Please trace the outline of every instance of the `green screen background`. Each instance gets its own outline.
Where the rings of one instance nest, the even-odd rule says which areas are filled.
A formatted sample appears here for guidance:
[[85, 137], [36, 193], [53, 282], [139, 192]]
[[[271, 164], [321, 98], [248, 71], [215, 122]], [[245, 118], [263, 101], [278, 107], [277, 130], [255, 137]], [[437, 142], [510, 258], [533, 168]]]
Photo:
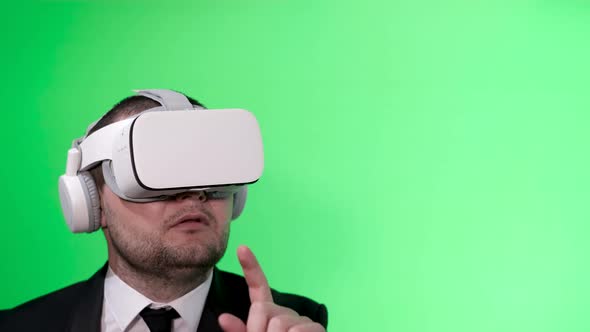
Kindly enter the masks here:
[[0, 235], [0, 309], [9, 307], [90, 276], [107, 258], [102, 233], [75, 235], [68, 232], [60, 211], [56, 179], [64, 172], [66, 152], [72, 140], [112, 105], [138, 88], [173, 88], [195, 97], [211, 108], [240, 107], [254, 111], [261, 125], [265, 147], [265, 170], [262, 179], [251, 187], [245, 214], [233, 224], [229, 250], [219, 266], [240, 273], [234, 249], [240, 244], [249, 244], [257, 254], [273, 288], [306, 295], [329, 306], [331, 331], [483, 332], [488, 331], [588, 331], [590, 233], [589, 216], [590, 182], [588, 149], [590, 121], [590, 4], [581, 0], [430, 1], [269, 1], [131, 2], [53, 1], [0, 4], [0, 75], [2, 162], [0, 169], [3, 220]]

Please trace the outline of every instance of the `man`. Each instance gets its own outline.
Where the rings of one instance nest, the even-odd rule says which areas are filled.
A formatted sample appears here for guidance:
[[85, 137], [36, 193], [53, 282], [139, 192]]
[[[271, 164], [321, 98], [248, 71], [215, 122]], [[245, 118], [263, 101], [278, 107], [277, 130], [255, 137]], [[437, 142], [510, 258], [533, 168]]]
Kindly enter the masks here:
[[[168, 134], [181, 145], [183, 140], [175, 136], [179, 130], [151, 127], [143, 120], [151, 116], [155, 125], [169, 121], [173, 128], [180, 128], [195, 118], [203, 125], [200, 130], [181, 131], [191, 137], [218, 125], [220, 130], [227, 129], [231, 122], [246, 113], [218, 110], [206, 112], [198, 101], [170, 90], [143, 90], [117, 104], [90, 129], [84, 138], [76, 141], [69, 153], [66, 175], [60, 177], [60, 194], [66, 219], [72, 231], [91, 231], [101, 227], [107, 242], [109, 262], [90, 279], [33, 300], [10, 310], [0, 311], [0, 331], [115, 331], [186, 332], [190, 331], [259, 332], [268, 331], [313, 332], [325, 331], [327, 320], [326, 307], [307, 298], [278, 292], [270, 289], [262, 270], [250, 249], [244, 246], [238, 248], [237, 255], [245, 278], [214, 268], [226, 250], [231, 220], [240, 215], [245, 199], [245, 184], [251, 180], [227, 181], [242, 184], [235, 186], [222, 186], [209, 179], [200, 179], [210, 187], [199, 186], [192, 182], [181, 190], [157, 190], [145, 185], [153, 163], [169, 163], [175, 156], [162, 149], [158, 154], [167, 156], [165, 161], [154, 159], [154, 137], [159, 141], [166, 139], [160, 131], [170, 130]], [[237, 144], [236, 154], [253, 146], [256, 152], [256, 132], [244, 130], [245, 143], [231, 142], [225, 146], [221, 143], [203, 142], [214, 146], [207, 153], [205, 144], [202, 153], [213, 161]], [[124, 153], [130, 148], [134, 178], [120, 170], [125, 161], [116, 156], [100, 157], [87, 161], [94, 155]], [[118, 127], [135, 132], [122, 143], [136, 145], [113, 149], [103, 138], [112, 136], [114, 141], [126, 132]], [[210, 177], [217, 177], [218, 168], [224, 168], [223, 174], [233, 172], [222, 165], [206, 168], [208, 160], [202, 160], [194, 166]], [[182, 174], [182, 164], [177, 174], [156, 174], [155, 181], [185, 181], [194, 174]], [[142, 153], [153, 159], [145, 167], [149, 170], [140, 170]], [[139, 146], [142, 140], [148, 140], [147, 151], [141, 152]], [[150, 128], [145, 138], [138, 138], [143, 127]], [[81, 200], [88, 200], [82, 209], [75, 207]], [[81, 182], [85, 195], [76, 194]], [[201, 117], [220, 114], [217, 120]], [[184, 147], [189, 148], [199, 143], [191, 141]], [[173, 113], [182, 119], [170, 120]], [[157, 112], [163, 110], [180, 110], [177, 112]], [[245, 120], [235, 122], [242, 126]]]

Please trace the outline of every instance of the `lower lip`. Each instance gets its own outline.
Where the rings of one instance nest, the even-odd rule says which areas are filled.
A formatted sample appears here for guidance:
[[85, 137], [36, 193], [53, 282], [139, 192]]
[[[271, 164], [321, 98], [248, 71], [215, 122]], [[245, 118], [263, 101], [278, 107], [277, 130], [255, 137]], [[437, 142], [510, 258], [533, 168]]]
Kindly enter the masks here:
[[207, 226], [206, 225], [206, 224], [202, 222], [190, 221], [186, 221], [173, 226], [173, 229], [184, 230], [195, 230], [200, 229]]

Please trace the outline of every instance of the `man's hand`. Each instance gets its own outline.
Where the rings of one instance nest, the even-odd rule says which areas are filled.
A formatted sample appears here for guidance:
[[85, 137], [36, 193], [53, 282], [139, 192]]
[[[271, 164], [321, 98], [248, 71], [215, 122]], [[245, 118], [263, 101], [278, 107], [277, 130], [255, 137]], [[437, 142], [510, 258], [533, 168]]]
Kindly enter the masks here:
[[314, 322], [307, 317], [298, 315], [298, 313], [289, 308], [276, 305], [273, 301], [270, 289], [266, 278], [256, 258], [250, 249], [245, 246], [240, 246], [237, 251], [239, 261], [244, 273], [245, 279], [248, 285], [251, 304], [248, 319], [246, 324], [237, 317], [233, 315], [226, 313], [219, 316], [219, 323], [224, 332], [324, 332], [325, 330], [321, 324]]

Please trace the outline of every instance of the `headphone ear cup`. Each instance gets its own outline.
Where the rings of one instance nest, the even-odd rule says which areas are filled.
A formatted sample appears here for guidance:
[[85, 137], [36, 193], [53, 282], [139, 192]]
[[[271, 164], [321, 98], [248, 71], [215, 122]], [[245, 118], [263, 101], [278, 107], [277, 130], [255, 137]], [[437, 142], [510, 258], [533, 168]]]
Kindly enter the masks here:
[[91, 232], [99, 228], [100, 224], [100, 202], [97, 189], [92, 176], [87, 172], [83, 172], [76, 176], [70, 176], [64, 175], [59, 177], [59, 192], [61, 207], [69, 229], [74, 233]]
[[234, 220], [238, 218], [241, 214], [245, 206], [246, 199], [247, 195], [247, 186], [243, 186], [234, 194], [234, 198], [232, 214], [232, 220]]
[[86, 194], [88, 213], [89, 217], [88, 226], [88, 230], [85, 232], [94, 232], [100, 228], [100, 218], [101, 214], [100, 203], [100, 198], [97, 186], [90, 172], [85, 171], [79, 173], [79, 177], [83, 185]]

